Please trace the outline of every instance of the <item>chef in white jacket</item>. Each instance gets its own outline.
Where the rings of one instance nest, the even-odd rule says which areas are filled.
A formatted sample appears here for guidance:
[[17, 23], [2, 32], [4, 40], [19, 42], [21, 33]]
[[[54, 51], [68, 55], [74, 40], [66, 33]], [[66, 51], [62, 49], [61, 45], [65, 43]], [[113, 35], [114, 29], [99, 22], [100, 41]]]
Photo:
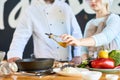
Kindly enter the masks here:
[[[13, 39], [10, 46], [9, 50], [7, 54], [8, 61], [14, 61], [20, 58], [22, 59], [23, 53], [25, 46], [26, 45], [28, 41], [32, 34], [33, 38], [34, 48], [34, 54], [36, 58], [53, 58], [57, 60], [66, 61], [72, 60], [73, 59], [75, 60], [80, 58], [77, 56], [81, 56], [81, 47], [74, 47], [74, 51], [73, 49], [74, 54], [74, 58], [72, 58], [71, 46], [64, 48], [60, 46], [54, 41], [53, 40], [48, 38], [49, 37], [44, 34], [47, 33], [52, 33], [56, 35], [67, 34], [73, 35], [73, 36], [77, 38], [81, 38], [82, 36], [81, 30], [71, 9], [64, 1], [58, 0], [38, 0], [38, 4], [31, 5], [25, 12], [21, 18], [15, 31], [13, 37]], [[80, 61], [76, 62], [79, 63], [79, 62]]]

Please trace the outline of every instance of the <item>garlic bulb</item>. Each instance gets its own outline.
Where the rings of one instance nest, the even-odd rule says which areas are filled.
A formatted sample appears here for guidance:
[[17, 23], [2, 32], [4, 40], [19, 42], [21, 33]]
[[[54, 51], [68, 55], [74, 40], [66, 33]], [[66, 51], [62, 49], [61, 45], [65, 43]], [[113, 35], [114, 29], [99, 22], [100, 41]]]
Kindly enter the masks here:
[[17, 65], [13, 62], [11, 63], [5, 62], [1, 64], [0, 67], [0, 73], [1, 77], [3, 75], [8, 75], [12, 74], [18, 70], [18, 69]]

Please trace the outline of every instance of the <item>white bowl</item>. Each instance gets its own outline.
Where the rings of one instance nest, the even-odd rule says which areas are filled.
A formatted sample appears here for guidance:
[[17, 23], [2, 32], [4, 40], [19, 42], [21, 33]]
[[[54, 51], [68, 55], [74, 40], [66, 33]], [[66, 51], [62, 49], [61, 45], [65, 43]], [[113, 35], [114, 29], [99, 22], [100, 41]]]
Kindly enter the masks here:
[[82, 71], [81, 73], [84, 80], [99, 80], [102, 75], [102, 72], [94, 71]]
[[119, 76], [115, 74], [106, 74], [105, 78], [106, 76], [106, 80], [118, 80]]

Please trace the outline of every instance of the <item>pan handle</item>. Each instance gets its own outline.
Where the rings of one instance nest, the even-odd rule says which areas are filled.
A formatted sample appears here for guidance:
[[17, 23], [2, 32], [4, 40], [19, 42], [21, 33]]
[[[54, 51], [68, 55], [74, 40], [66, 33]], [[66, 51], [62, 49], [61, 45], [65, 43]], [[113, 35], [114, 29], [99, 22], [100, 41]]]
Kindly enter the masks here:
[[35, 59], [35, 56], [33, 52], [30, 56], [31, 59]]

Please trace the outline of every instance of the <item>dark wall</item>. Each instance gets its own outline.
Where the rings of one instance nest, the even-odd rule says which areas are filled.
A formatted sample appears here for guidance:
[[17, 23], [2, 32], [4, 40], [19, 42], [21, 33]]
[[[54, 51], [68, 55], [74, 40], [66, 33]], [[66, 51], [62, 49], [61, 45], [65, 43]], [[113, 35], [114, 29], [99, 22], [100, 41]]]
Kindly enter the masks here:
[[[1, 51], [5, 51], [7, 54], [7, 52], [9, 49], [10, 44], [12, 40], [14, 31], [15, 31], [15, 28], [13, 28], [9, 25], [8, 18], [10, 14], [10, 13], [13, 9], [20, 1], [21, 0], [7, 0], [5, 4], [4, 4], [3, 19], [5, 29], [4, 30], [0, 30], [0, 49]], [[24, 55], [25, 53], [24, 58], [26, 58], [30, 57], [30, 54], [33, 53], [33, 44], [32, 39], [31, 37], [25, 49], [24, 53]], [[19, 18], [20, 12], [21, 14], [20, 10], [15, 14], [15, 16], [12, 16], [16, 19]], [[21, 9], [23, 7], [19, 8]]]

